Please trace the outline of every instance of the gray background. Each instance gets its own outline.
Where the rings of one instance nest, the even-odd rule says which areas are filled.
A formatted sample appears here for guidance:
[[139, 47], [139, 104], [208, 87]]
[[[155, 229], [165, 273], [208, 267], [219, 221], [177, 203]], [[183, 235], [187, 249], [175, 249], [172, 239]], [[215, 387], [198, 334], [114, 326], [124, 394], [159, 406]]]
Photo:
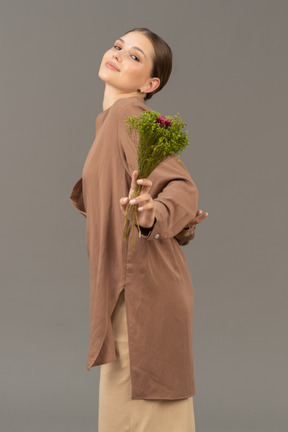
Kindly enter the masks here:
[[279, 0], [207, 1], [120, 1], [2, 0], [0, 16], [1, 56], [1, 293], [0, 307], [1, 357], [0, 432], [62, 432], [97, 431], [97, 406], [99, 367], [86, 371], [89, 336], [89, 266], [85, 242], [85, 218], [73, 208], [69, 200], [72, 187], [80, 177], [85, 159], [94, 139], [96, 115], [101, 111], [104, 84], [97, 76], [102, 54], [126, 31], [136, 26], [147, 26], [167, 40], [174, 53], [174, 69], [167, 87], [147, 104], [163, 114], [179, 113], [188, 123], [191, 144], [181, 156], [200, 191], [199, 207], [210, 215], [197, 229], [196, 237], [184, 250], [188, 260], [195, 292], [194, 347], [196, 390], [194, 401], [196, 432], [286, 432], [288, 428], [287, 412], [287, 222], [286, 166], [287, 162], [287, 78], [288, 2]]

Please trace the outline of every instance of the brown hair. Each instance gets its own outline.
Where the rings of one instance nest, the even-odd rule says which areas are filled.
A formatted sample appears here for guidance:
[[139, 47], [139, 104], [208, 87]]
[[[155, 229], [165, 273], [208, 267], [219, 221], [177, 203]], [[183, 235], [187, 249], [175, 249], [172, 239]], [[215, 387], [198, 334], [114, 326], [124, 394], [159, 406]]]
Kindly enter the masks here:
[[160, 84], [158, 88], [152, 92], [145, 95], [144, 100], [150, 99], [154, 94], [158, 92], [164, 87], [168, 80], [171, 73], [172, 67], [172, 51], [168, 44], [159, 36], [147, 28], [135, 28], [125, 33], [126, 34], [135, 31], [143, 33], [151, 42], [153, 46], [155, 54], [153, 58], [153, 66], [151, 72], [151, 77], [156, 77], [160, 79]]

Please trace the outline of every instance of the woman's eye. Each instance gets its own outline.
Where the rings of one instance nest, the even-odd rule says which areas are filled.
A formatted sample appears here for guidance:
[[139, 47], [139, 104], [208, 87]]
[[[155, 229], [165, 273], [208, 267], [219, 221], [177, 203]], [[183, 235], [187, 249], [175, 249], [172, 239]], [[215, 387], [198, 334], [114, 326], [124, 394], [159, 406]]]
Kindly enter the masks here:
[[139, 58], [137, 56], [133, 55], [130, 56], [135, 60], [139, 62]]
[[114, 48], [118, 50], [122, 49], [119, 47], [120, 46], [114, 45]]

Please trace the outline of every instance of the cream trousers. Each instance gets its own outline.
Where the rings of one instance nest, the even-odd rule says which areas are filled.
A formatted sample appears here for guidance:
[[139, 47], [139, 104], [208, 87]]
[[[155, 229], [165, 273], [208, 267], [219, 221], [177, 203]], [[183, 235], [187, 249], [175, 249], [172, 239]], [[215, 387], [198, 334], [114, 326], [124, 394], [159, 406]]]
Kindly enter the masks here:
[[157, 400], [131, 399], [131, 386], [129, 360], [129, 352], [124, 289], [122, 290], [112, 316], [112, 324], [117, 357], [115, 362], [105, 364], [100, 366], [99, 402], [98, 421], [98, 432], [195, 432], [195, 423], [194, 416], [193, 397], [177, 400]]

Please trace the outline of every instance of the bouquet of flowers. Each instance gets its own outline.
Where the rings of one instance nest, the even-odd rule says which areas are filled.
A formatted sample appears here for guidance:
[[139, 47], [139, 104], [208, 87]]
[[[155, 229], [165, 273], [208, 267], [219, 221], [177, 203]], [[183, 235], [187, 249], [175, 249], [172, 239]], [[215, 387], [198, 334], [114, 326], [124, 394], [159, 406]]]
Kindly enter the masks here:
[[[182, 130], [186, 125], [177, 113], [174, 117], [170, 116], [164, 117], [157, 112], [150, 110], [141, 112], [140, 116], [126, 117], [125, 122], [128, 134], [133, 139], [137, 146], [138, 178], [147, 178], [159, 164], [175, 154], [180, 154], [189, 143], [186, 131]], [[132, 205], [128, 203], [126, 209], [125, 222], [123, 230], [123, 239], [126, 241], [133, 225], [137, 225], [140, 238], [141, 232], [138, 222], [137, 214], [138, 204]], [[142, 188], [142, 186], [136, 183], [132, 198], [139, 196]], [[132, 230], [132, 247], [134, 242], [134, 230]]]

